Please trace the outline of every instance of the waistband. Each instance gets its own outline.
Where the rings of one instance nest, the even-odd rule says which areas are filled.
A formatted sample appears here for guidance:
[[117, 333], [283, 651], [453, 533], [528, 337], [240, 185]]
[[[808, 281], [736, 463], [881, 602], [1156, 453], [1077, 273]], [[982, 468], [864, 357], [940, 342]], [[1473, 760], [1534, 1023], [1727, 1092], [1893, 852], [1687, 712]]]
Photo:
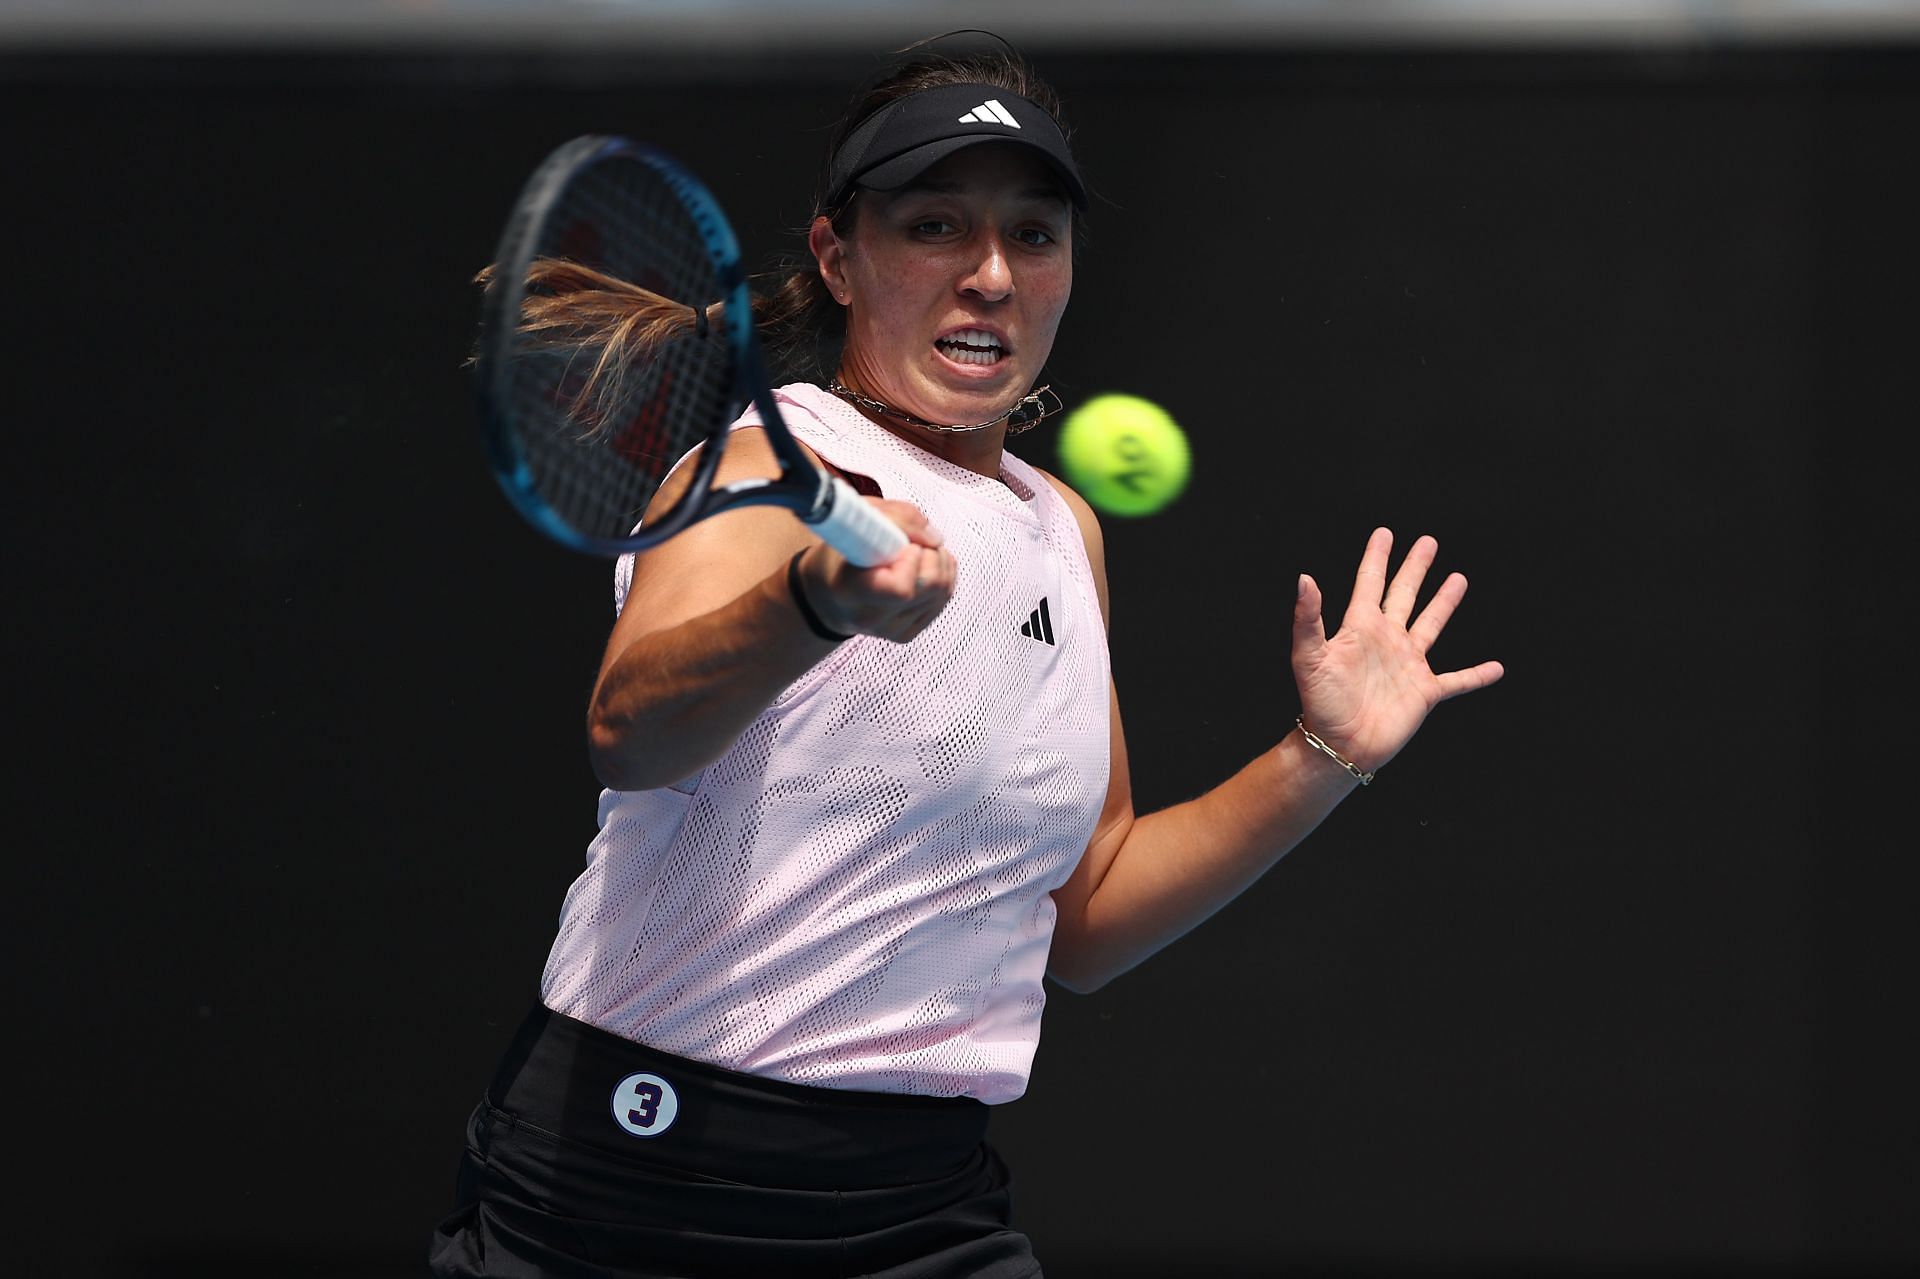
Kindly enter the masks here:
[[989, 1109], [975, 1098], [940, 1098], [816, 1087], [754, 1077], [650, 1048], [538, 1005], [523, 1020], [487, 1093], [488, 1103], [517, 1121], [622, 1157], [727, 1181], [799, 1189], [895, 1186], [933, 1179], [976, 1157], [985, 1136]]

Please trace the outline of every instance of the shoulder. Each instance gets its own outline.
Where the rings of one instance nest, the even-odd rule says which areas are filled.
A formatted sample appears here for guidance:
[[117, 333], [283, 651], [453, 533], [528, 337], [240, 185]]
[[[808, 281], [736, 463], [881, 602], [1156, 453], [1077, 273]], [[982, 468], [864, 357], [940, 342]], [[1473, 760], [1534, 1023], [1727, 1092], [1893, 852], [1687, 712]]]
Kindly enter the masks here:
[[[815, 465], [825, 465], [818, 442], [822, 436], [832, 437], [832, 425], [827, 416], [840, 401], [815, 384], [795, 381], [771, 389], [781, 426]], [[732, 424], [726, 447], [728, 461], [735, 461], [732, 468], [723, 460], [722, 471], [731, 470], [728, 479], [757, 475], [771, 476], [779, 471], [779, 457], [770, 440], [759, 406], [750, 402]]]
[[1103, 536], [1096, 512], [1080, 494], [1064, 481], [1050, 472], [1038, 467], [1034, 467], [1035, 472], [1045, 479], [1067, 505], [1081, 531], [1090, 555], [1103, 551]]
[[1038, 467], [1032, 467], [1034, 471], [1044, 478], [1068, 507], [1079, 529], [1093, 576], [1103, 615], [1107, 613], [1108, 601], [1107, 578], [1103, 532], [1096, 513], [1086, 499], [1064, 481], [1050, 472]]

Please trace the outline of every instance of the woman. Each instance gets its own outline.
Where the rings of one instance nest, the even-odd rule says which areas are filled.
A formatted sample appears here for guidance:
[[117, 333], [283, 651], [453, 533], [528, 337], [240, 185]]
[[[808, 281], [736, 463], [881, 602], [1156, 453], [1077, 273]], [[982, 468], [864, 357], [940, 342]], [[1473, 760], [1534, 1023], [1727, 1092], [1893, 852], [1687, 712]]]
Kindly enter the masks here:
[[[1032, 1276], [1041, 1269], [1011, 1219], [1006, 1168], [984, 1139], [988, 1108], [1023, 1094], [1038, 1037], [1045, 975], [1075, 991], [1093, 990], [1193, 927], [1248, 886], [1401, 749], [1436, 703], [1499, 679], [1497, 662], [1436, 676], [1424, 657], [1466, 590], [1455, 573], [1416, 616], [1414, 604], [1437, 547], [1423, 536], [1389, 577], [1391, 535], [1382, 528], [1366, 544], [1348, 613], [1328, 640], [1315, 581], [1299, 577], [1291, 654], [1304, 715], [1277, 745], [1202, 798], [1136, 815], [1106, 650], [1106, 578], [1100, 526], [1085, 500], [1004, 449], [1006, 436], [1045, 415], [1035, 389], [1072, 290], [1074, 225], [1088, 201], [1051, 93], [1013, 57], [923, 58], [912, 61], [857, 102], [835, 144], [804, 271], [787, 282], [789, 312], [832, 316], [842, 335], [833, 379], [781, 388], [782, 415], [815, 457], [870, 495], [910, 538], [895, 560], [867, 570], [851, 566], [784, 511], [757, 507], [701, 522], [617, 570], [618, 612], [590, 703], [590, 757], [606, 788], [587, 868], [570, 889], [535, 1008], [471, 1120], [457, 1207], [434, 1238], [437, 1275], [761, 1275]], [[721, 482], [778, 469], [749, 412], [721, 461]]]

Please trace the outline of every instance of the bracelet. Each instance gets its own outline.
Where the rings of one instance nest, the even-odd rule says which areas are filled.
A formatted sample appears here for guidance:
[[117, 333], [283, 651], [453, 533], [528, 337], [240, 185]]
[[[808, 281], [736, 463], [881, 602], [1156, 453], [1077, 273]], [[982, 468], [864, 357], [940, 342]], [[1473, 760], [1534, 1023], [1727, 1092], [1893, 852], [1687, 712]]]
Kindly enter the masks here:
[[1305, 725], [1303, 715], [1296, 718], [1296, 724], [1308, 744], [1331, 758], [1360, 782], [1362, 786], [1370, 784], [1376, 773], [1361, 770], [1354, 762], [1343, 757]]
[[851, 639], [852, 635], [842, 634], [827, 628], [808, 600], [801, 581], [799, 563], [807, 548], [803, 548], [790, 559], [787, 572], [787, 581], [790, 592], [798, 609], [810, 630], [818, 637], [836, 643]]

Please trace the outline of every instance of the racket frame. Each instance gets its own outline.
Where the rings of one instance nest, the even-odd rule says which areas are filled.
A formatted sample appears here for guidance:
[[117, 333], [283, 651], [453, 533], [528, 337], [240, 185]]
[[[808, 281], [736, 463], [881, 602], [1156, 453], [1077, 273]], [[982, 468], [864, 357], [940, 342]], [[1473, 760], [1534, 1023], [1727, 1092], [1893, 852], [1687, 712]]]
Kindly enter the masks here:
[[[490, 469], [514, 508], [540, 531], [563, 545], [586, 553], [615, 557], [659, 544], [699, 519], [736, 507], [762, 505], [785, 506], [811, 527], [827, 523], [838, 498], [854, 492], [811, 459], [786, 427], [769, 383], [752, 314], [750, 289], [738, 240], [717, 200], [700, 180], [660, 148], [616, 135], [595, 134], [578, 137], [554, 149], [527, 179], [497, 245], [494, 274], [484, 297], [476, 369], [476, 395]], [[708, 428], [688, 490], [668, 511], [648, 515], [645, 526], [624, 537], [606, 537], [585, 533], [560, 516], [542, 495], [495, 387], [510, 363], [526, 282], [546, 221], [574, 176], [595, 164], [633, 161], [651, 166], [681, 201], [710, 257], [722, 295], [722, 324], [732, 357], [733, 393], [730, 409]], [[733, 423], [750, 400], [756, 408], [783, 471], [777, 478], [753, 478], [716, 489], [713, 484]]]

